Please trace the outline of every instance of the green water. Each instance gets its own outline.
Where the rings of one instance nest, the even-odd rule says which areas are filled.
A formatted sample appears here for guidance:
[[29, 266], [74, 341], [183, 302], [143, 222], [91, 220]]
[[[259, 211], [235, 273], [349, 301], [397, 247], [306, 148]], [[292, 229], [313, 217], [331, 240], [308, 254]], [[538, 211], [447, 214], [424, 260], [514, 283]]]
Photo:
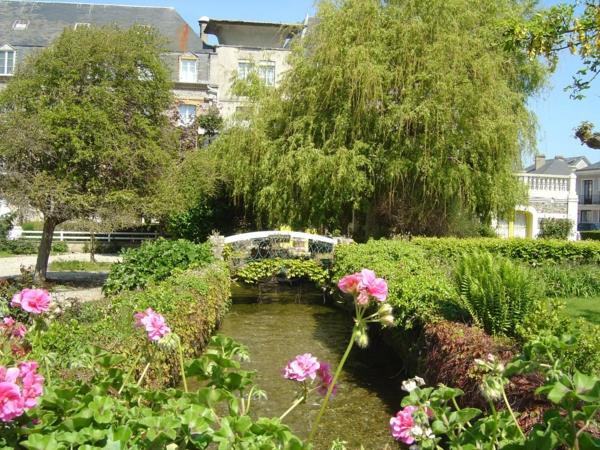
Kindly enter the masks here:
[[[243, 296], [234, 297], [234, 304], [223, 325], [221, 332], [232, 337], [249, 347], [252, 360], [245, 364], [245, 368], [257, 370], [256, 383], [268, 394], [268, 400], [261, 400], [253, 408], [253, 416], [279, 417], [291, 404], [295, 394], [295, 383], [281, 377], [281, 370], [290, 359], [299, 354], [311, 353], [321, 360], [329, 362], [335, 367], [344, 351], [351, 332], [352, 322], [350, 317], [341, 311], [323, 304], [322, 297], [317, 293], [284, 290], [263, 294], [260, 304], [246, 292]], [[368, 450], [395, 449], [400, 448], [390, 437], [388, 429], [389, 418], [398, 409], [402, 395], [399, 386], [402, 380], [398, 367], [390, 363], [395, 358], [375, 341], [368, 350], [354, 348], [342, 374], [338, 392], [330, 403], [314, 444], [317, 450], [328, 449], [332, 440], [339, 437], [347, 442], [347, 449], [359, 449], [361, 444]], [[314, 392], [306, 404], [300, 406], [283, 421], [298, 435], [306, 439], [318, 411], [322, 398]]]

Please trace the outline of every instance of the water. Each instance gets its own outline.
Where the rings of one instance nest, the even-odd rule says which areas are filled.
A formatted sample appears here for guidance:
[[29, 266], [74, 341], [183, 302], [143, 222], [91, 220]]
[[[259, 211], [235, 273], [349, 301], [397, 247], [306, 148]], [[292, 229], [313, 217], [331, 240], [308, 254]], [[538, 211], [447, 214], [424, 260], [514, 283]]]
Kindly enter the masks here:
[[[308, 352], [331, 364], [334, 369], [346, 348], [352, 325], [351, 317], [338, 309], [324, 305], [321, 295], [304, 291], [276, 291], [264, 296], [258, 304], [255, 293], [253, 298], [247, 294], [234, 296], [234, 304], [223, 325], [221, 332], [246, 345], [250, 349], [251, 361], [245, 364], [245, 368], [257, 370], [256, 382], [268, 395], [268, 400], [261, 400], [251, 409], [254, 416], [278, 417], [290, 406], [295, 397], [295, 382], [283, 379], [281, 371], [288, 361], [297, 355]], [[366, 351], [354, 348], [347, 362], [341, 377], [338, 393], [331, 401], [319, 428], [320, 430], [314, 443], [317, 450], [328, 450], [333, 439], [340, 438], [347, 441], [347, 449], [360, 449], [361, 443], [366, 450], [396, 449], [400, 448], [390, 436], [388, 428], [389, 419], [399, 408], [402, 395], [399, 386], [402, 379], [398, 367], [393, 364], [394, 356], [379, 343], [374, 342]], [[306, 404], [301, 405], [283, 420], [296, 434], [303, 438], [308, 436], [313, 421], [316, 417], [322, 398], [317, 393], [313, 393]]]

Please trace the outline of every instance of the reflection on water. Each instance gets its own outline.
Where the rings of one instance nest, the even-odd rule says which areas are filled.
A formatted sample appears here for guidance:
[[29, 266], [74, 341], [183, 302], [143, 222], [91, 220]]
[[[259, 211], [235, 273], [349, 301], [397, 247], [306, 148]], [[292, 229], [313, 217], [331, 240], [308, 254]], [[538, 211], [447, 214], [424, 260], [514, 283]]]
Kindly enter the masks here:
[[[268, 393], [268, 400], [260, 400], [253, 408], [253, 416], [278, 417], [288, 408], [294, 399], [295, 383], [282, 378], [281, 371], [286, 363], [296, 355], [308, 352], [335, 366], [341, 357], [351, 332], [352, 323], [350, 317], [339, 310], [320, 304], [303, 304], [295, 293], [289, 299], [271, 303], [237, 303], [234, 296], [234, 304], [223, 325], [221, 332], [232, 337], [249, 347], [252, 360], [245, 364], [245, 368], [258, 370], [256, 383]], [[361, 444], [368, 450], [393, 449], [400, 448], [390, 437], [388, 429], [389, 418], [399, 407], [401, 397], [399, 369], [392, 367], [393, 356], [379, 345], [373, 345], [365, 351], [354, 347], [343, 373], [338, 393], [330, 403], [321, 425], [315, 444], [316, 450], [327, 449], [332, 440], [339, 438], [346, 440], [348, 449], [359, 449]], [[308, 403], [298, 408], [284, 420], [300, 437], [307, 437], [320, 405], [321, 398], [315, 393], [309, 399]]]

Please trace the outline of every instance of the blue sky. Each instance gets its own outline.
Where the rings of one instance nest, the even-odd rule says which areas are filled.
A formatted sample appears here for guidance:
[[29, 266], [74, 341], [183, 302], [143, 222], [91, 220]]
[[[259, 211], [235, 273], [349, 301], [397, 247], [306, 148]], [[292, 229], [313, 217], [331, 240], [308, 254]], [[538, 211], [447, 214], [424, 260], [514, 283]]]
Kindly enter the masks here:
[[[571, 100], [568, 93], [562, 89], [571, 83], [571, 78], [580, 66], [577, 58], [569, 55], [564, 55], [545, 92], [539, 96], [530, 100], [530, 106], [538, 116], [539, 125], [538, 142], [538, 151], [549, 157], [560, 155], [566, 156], [585, 155], [593, 162], [600, 161], [600, 151], [588, 149], [573, 138], [573, 129], [585, 119], [597, 124], [600, 130], [600, 98], [600, 79], [587, 94], [587, 99], [577, 101]], [[172, 6], [197, 30], [197, 19], [203, 15], [215, 18], [283, 22], [295, 22], [303, 20], [306, 14], [314, 12], [314, 0], [80, 0], [84, 2]], [[559, 0], [544, 0], [540, 3], [547, 6], [560, 2]]]

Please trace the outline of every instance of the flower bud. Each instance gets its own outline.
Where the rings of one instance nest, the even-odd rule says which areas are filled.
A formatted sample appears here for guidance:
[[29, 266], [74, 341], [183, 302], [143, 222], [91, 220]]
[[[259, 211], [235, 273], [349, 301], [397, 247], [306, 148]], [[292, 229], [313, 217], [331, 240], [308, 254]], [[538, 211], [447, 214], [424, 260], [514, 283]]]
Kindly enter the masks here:
[[394, 325], [394, 317], [391, 315], [387, 315], [380, 318], [380, 323], [385, 327], [390, 327]]
[[357, 332], [356, 339], [356, 341], [357, 345], [361, 348], [366, 348], [368, 345], [369, 341], [367, 332], [363, 329], [362, 329]]
[[378, 313], [378, 315], [381, 317], [390, 315], [393, 313], [393, 309], [392, 306], [387, 303], [385, 303], [379, 308]]

